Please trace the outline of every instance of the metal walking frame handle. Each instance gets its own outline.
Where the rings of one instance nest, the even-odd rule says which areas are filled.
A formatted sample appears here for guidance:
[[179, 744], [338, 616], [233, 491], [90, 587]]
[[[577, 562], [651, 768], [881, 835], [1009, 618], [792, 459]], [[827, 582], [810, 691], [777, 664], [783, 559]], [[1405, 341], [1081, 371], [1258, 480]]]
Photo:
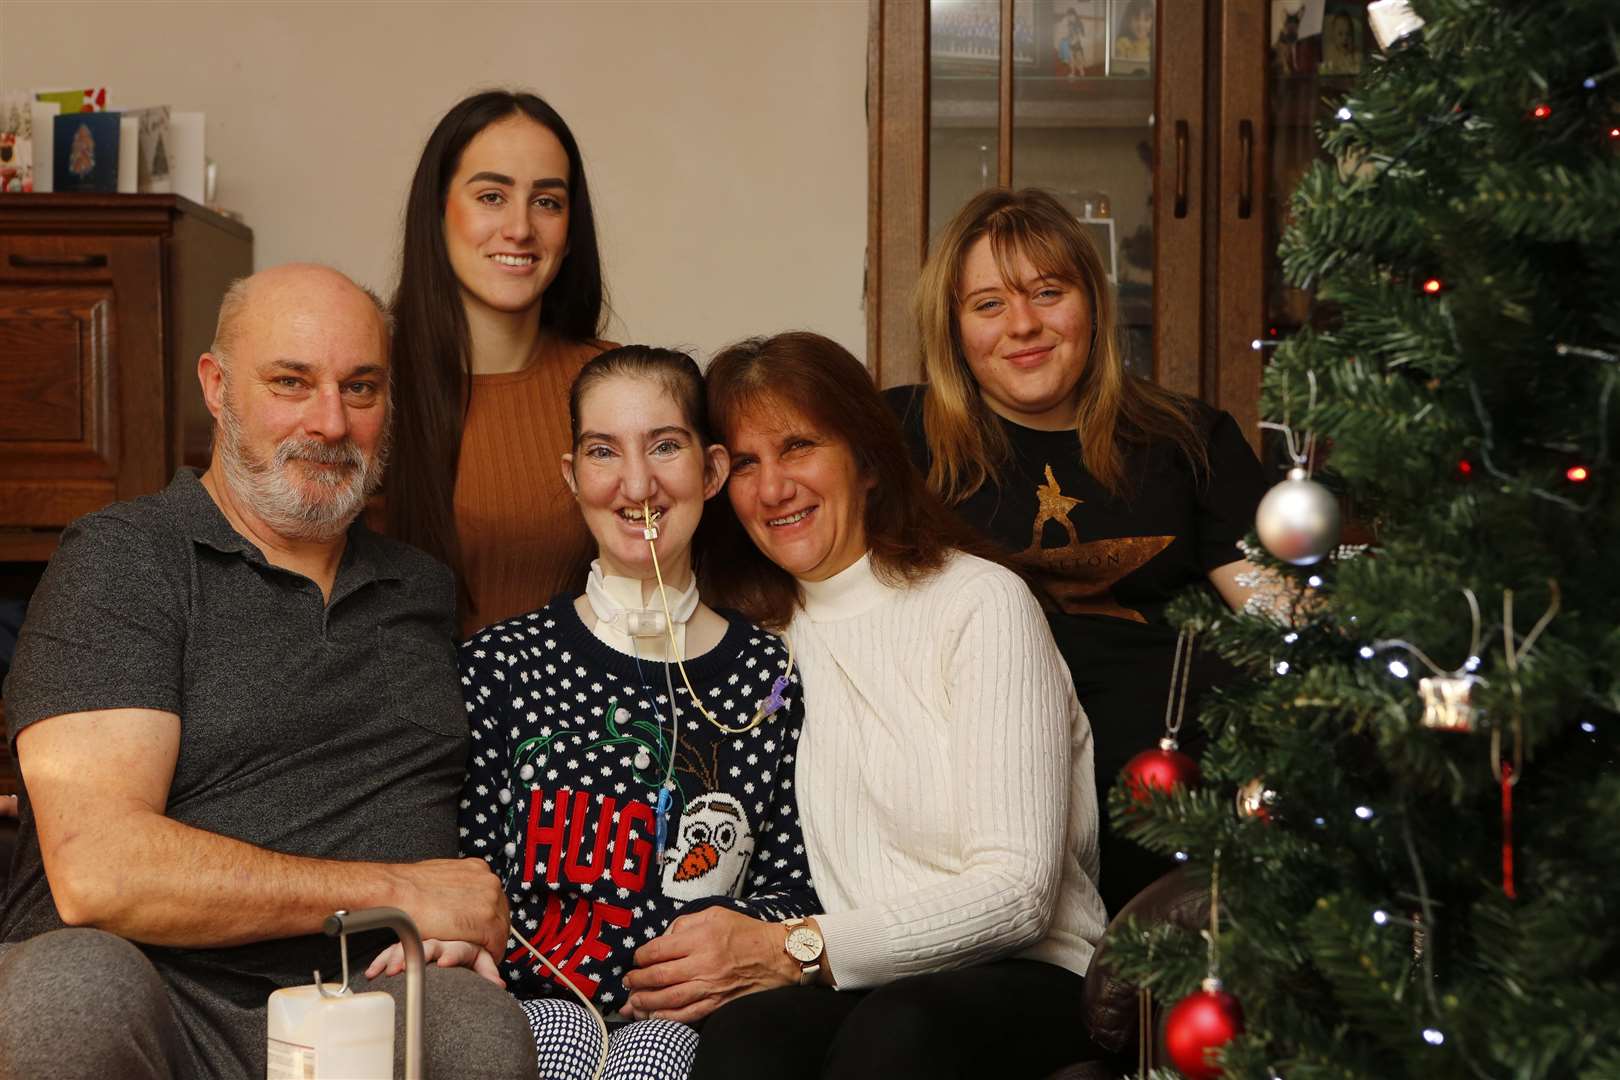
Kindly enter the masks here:
[[423, 974], [425, 963], [421, 937], [412, 919], [402, 910], [391, 907], [377, 907], [352, 912], [340, 910], [326, 919], [322, 929], [328, 936], [335, 937], [379, 929], [393, 929], [402, 944], [405, 962], [406, 993], [405, 1044], [404, 1080], [424, 1080], [422, 1048]]

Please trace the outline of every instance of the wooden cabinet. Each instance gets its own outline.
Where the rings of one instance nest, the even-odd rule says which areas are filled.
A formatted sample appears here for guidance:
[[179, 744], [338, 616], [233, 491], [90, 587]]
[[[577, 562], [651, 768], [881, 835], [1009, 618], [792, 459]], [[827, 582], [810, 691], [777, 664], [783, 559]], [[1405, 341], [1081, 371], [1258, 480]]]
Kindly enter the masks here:
[[211, 341], [218, 303], [229, 282], [252, 271], [252, 232], [244, 226], [173, 195], [35, 195], [0, 197], [0, 563], [48, 559], [61, 528], [76, 517], [110, 503], [160, 489], [180, 463], [206, 463], [211, 420], [201, 400], [195, 362]]
[[1366, 47], [1364, 4], [1326, 0], [1327, 20], [1351, 41], [1322, 64], [1322, 25], [1300, 25], [1299, 11], [1324, 5], [1233, 0], [870, 0], [869, 109], [868, 361], [882, 386], [920, 379], [918, 346], [909, 299], [931, 236], [975, 190], [994, 184], [1051, 189], [1092, 230], [1114, 275], [1130, 369], [1232, 412], [1256, 445], [1262, 352], [1252, 342], [1284, 333], [1309, 317], [1308, 297], [1282, 287], [1274, 253], [1292, 183], [1320, 150], [1313, 127], [1333, 94], [1347, 87]]

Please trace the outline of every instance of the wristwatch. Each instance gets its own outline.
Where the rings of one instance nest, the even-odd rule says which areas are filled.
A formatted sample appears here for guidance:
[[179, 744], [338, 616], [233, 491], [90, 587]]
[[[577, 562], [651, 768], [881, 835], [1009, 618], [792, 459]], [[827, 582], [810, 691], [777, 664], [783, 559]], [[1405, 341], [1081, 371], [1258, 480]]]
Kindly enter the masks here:
[[787, 931], [785, 950], [801, 967], [799, 985], [804, 986], [814, 983], [820, 970], [824, 947], [823, 939], [818, 931], [805, 923], [804, 918], [793, 918], [782, 922]]

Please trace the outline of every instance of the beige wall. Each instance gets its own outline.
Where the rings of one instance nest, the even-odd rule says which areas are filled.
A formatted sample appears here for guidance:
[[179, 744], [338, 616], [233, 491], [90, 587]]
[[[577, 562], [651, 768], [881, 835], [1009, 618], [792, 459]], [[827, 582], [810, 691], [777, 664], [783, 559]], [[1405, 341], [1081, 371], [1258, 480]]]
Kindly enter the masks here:
[[219, 202], [243, 213], [255, 232], [258, 267], [304, 258], [328, 262], [386, 293], [395, 279], [402, 202], [421, 146], [443, 111], [473, 89], [499, 85], [533, 87], [567, 118], [580, 142], [592, 185], [614, 315], [609, 337], [696, 347], [703, 355], [739, 336], [796, 327], [821, 330], [864, 357], [861, 298], [866, 206], [865, 78], [867, 0], [808, 2], [243, 2], [97, 2], [0, 0], [0, 89], [104, 83], [118, 105], [167, 104], [206, 111], [208, 154], [220, 164]]

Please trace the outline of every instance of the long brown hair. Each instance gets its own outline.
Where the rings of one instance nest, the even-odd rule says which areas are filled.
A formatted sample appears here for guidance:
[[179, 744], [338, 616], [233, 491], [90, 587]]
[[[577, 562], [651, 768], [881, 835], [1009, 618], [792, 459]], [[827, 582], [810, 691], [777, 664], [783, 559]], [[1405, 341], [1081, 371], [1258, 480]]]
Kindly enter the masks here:
[[[706, 375], [710, 419], [718, 436], [729, 443], [745, 414], [791, 411], [800, 414], [822, 434], [842, 442], [850, 449], [862, 477], [872, 482], [863, 508], [863, 526], [873, 569], [880, 578], [895, 584], [920, 580], [939, 570], [954, 550], [990, 557], [988, 544], [965, 526], [929, 490], [911, 462], [898, 421], [882, 399], [864, 366], [839, 344], [817, 333], [797, 331], [745, 340], [723, 349], [713, 360]], [[730, 511], [729, 503], [705, 514], [731, 523], [711, 538], [710, 573], [700, 578], [700, 590], [712, 602], [736, 608], [762, 626], [783, 627], [802, 598], [797, 580], [758, 552]]]
[[928, 385], [922, 412], [931, 459], [928, 486], [952, 505], [961, 502], [988, 481], [994, 482], [1012, 450], [1004, 429], [985, 403], [964, 355], [958, 328], [958, 284], [967, 252], [986, 236], [1004, 281], [1017, 280], [1011, 264], [1022, 254], [1040, 274], [1084, 290], [1092, 308], [1093, 340], [1079, 380], [1075, 424], [1084, 466], [1115, 497], [1127, 491], [1123, 454], [1128, 446], [1165, 438], [1182, 449], [1198, 475], [1207, 475], [1208, 459], [1188, 399], [1126, 372], [1119, 342], [1115, 301], [1097, 250], [1078, 220], [1051, 195], [1038, 189], [1012, 190], [997, 188], [981, 192], [966, 203], [939, 236], [923, 268], [914, 295]]
[[399, 284], [391, 306], [396, 326], [392, 355], [396, 436], [386, 495], [386, 531], [450, 565], [466, 600], [464, 570], [454, 518], [453, 494], [471, 379], [470, 333], [444, 236], [443, 219], [447, 191], [467, 144], [490, 124], [515, 116], [527, 116], [555, 135], [570, 161], [568, 251], [540, 306], [539, 324], [568, 340], [587, 341], [599, 335], [605, 301], [590, 193], [577, 144], [564, 119], [541, 98], [531, 93], [496, 90], [473, 95], [455, 105], [436, 126], [422, 153], [407, 198]]

